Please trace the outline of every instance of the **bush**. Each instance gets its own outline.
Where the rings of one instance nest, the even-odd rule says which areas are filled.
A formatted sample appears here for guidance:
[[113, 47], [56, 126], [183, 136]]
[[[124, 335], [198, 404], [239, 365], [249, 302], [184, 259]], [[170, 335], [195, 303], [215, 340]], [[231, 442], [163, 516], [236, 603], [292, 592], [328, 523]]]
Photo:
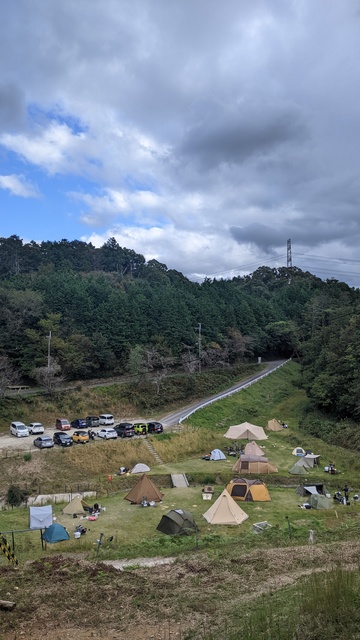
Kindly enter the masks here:
[[10, 485], [7, 492], [6, 499], [7, 504], [13, 507], [15, 506], [19, 506], [26, 501], [29, 495], [26, 490], [22, 489], [17, 485]]
[[24, 453], [23, 458], [24, 462], [31, 461], [32, 457], [32, 456], [31, 452], [26, 452], [28, 453]]

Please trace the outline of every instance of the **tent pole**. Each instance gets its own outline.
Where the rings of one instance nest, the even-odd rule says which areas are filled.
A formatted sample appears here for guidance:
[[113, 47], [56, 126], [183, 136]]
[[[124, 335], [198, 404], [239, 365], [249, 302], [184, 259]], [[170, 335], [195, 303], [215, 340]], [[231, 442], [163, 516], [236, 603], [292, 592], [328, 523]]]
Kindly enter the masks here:
[[15, 552], [15, 544], [14, 535], [14, 531], [12, 531], [12, 542], [13, 552]]
[[43, 531], [44, 530], [40, 529], [40, 534], [41, 540], [42, 550], [44, 550], [44, 542], [42, 536]]

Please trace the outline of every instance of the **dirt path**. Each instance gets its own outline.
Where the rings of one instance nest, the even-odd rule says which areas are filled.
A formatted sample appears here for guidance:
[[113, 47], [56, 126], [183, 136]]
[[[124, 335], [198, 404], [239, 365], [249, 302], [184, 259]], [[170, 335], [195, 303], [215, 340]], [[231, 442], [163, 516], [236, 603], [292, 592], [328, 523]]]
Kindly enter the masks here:
[[[251, 602], [290, 586], [315, 573], [323, 573], [340, 566], [346, 570], [358, 569], [360, 560], [360, 542], [338, 542], [331, 544], [297, 546], [284, 548], [254, 549], [246, 552], [232, 548], [217, 559], [201, 552], [178, 558], [140, 558], [129, 561], [87, 562], [78, 557], [50, 556], [12, 572], [0, 566], [0, 593], [9, 600], [13, 599], [18, 604], [11, 614], [2, 615], [2, 640], [39, 640], [39, 619], [41, 622], [41, 634], [51, 640], [73, 639], [132, 640], [185, 640], [192, 629], [192, 638], [202, 638], [200, 631], [209, 626], [215, 630], [217, 624], [236, 611], [243, 611], [244, 601]], [[66, 595], [64, 607], [64, 598], [59, 597], [59, 589]], [[233, 587], [246, 584], [246, 589]]]

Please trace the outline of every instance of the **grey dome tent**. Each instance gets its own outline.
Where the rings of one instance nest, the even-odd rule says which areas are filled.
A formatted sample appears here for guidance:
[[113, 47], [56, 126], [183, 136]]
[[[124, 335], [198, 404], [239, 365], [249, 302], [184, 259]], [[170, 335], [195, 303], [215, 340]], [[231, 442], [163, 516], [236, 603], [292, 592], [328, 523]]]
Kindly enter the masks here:
[[308, 502], [311, 506], [312, 508], [317, 509], [329, 509], [333, 507], [333, 501], [329, 498], [328, 498], [324, 495], [311, 495], [308, 500]]
[[161, 520], [156, 529], [168, 535], [190, 535], [198, 532], [198, 528], [194, 520], [192, 513], [179, 509], [169, 511], [167, 514], [162, 516]]
[[226, 457], [224, 453], [219, 449], [215, 449], [211, 451], [210, 460], [226, 460]]
[[49, 543], [54, 543], [70, 539], [69, 533], [67, 531], [61, 524], [55, 523], [45, 529], [41, 536], [43, 540]]
[[290, 474], [295, 475], [307, 475], [307, 471], [305, 467], [297, 464], [295, 464], [289, 471]]

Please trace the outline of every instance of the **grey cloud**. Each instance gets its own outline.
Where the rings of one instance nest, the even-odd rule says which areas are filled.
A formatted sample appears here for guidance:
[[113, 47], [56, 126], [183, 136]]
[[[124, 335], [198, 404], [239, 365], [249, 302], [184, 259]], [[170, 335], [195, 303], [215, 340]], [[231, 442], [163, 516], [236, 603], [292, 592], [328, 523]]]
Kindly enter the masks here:
[[15, 86], [11, 84], [2, 84], [0, 87], [0, 132], [12, 132], [21, 129], [25, 124], [26, 119], [25, 100], [23, 93]]

